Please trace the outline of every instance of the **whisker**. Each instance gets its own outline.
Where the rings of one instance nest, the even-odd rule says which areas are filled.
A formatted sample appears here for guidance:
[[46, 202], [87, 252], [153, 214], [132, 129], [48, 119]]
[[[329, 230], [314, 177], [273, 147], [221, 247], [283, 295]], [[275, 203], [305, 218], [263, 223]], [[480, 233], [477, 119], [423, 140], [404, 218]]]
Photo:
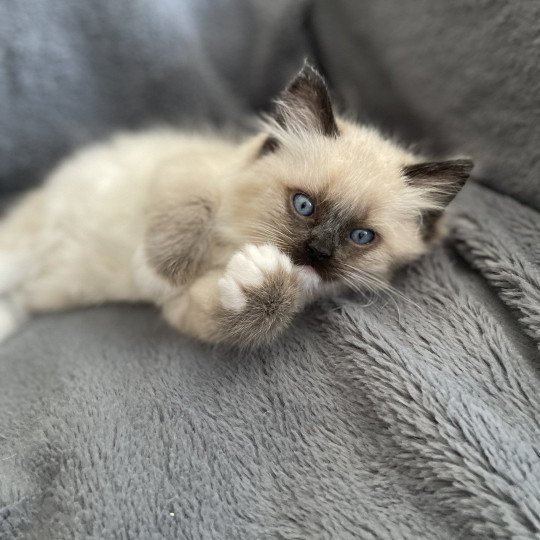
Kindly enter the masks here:
[[286, 232], [270, 225], [263, 226], [259, 225], [259, 226], [254, 225], [254, 226], [247, 225], [242, 227], [242, 230], [248, 232], [252, 232], [263, 234], [269, 234], [271, 233], [284, 238], [293, 239], [292, 232], [290, 237]]
[[367, 304], [361, 304], [361, 307], [367, 307], [371, 306], [374, 302], [377, 294], [376, 291], [366, 288], [363, 289], [361, 288], [351, 280], [351, 278], [344, 276], [343, 278], [346, 284], [353, 290], [360, 293], [364, 294], [367, 292], [371, 292], [371, 298]]
[[266, 243], [274, 243], [279, 241], [279, 243], [286, 246], [287, 242], [290, 243], [291, 238], [282, 232], [274, 229], [268, 228], [264, 230], [260, 228], [251, 228], [245, 227], [243, 231], [245, 235], [252, 238], [254, 237], [259, 240]]
[[364, 279], [360, 276], [351, 272], [348, 272], [342, 276], [353, 290], [360, 292], [362, 292], [367, 289], [372, 292], [378, 292], [369, 281]]
[[419, 310], [421, 310], [420, 306], [402, 292], [392, 286], [389, 282], [385, 281], [379, 277], [368, 272], [359, 269], [345, 263], [345, 266], [351, 269], [355, 279], [364, 282], [367, 280], [381, 292], [387, 293], [388, 298], [392, 300], [395, 304], [398, 312], [398, 320], [400, 316], [398, 305], [395, 296], [411, 304]]

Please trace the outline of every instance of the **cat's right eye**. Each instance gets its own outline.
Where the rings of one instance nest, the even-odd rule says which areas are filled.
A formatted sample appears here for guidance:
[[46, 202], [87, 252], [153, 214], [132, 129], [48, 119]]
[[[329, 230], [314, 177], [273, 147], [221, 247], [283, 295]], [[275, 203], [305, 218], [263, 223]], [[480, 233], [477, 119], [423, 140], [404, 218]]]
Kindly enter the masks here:
[[351, 231], [350, 236], [351, 240], [357, 244], [361, 245], [365, 245], [370, 243], [374, 240], [375, 236], [374, 230], [366, 229], [362, 229], [358, 228]]
[[293, 205], [296, 211], [302, 216], [307, 217], [314, 213], [314, 204], [307, 195], [301, 193], [297, 193], [293, 198]]

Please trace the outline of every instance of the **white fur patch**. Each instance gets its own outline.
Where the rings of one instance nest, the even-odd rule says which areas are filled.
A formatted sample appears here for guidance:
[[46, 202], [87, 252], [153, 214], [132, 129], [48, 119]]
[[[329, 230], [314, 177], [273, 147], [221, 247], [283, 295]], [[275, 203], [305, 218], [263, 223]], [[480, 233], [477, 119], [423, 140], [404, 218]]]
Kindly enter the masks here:
[[240, 251], [234, 254], [227, 266], [224, 277], [219, 282], [219, 287], [222, 305], [225, 309], [240, 312], [247, 304], [245, 289], [261, 287], [265, 276], [280, 269], [292, 273], [293, 265], [290, 259], [275, 246], [268, 244], [263, 246], [247, 245]]
[[15, 302], [8, 299], [8, 298], [0, 299], [0, 342], [4, 341], [9, 336], [19, 327], [25, 318], [25, 313]]
[[0, 251], [0, 294], [8, 292], [14, 288], [23, 280], [29, 269], [29, 263], [25, 257], [19, 253]]
[[253, 256], [245, 248], [244, 250], [233, 255], [227, 266], [226, 274], [230, 275], [234, 279], [243, 287], [258, 287], [262, 285], [264, 277], [262, 271], [253, 259]]
[[221, 305], [225, 309], [238, 312], [243, 310], [247, 303], [246, 297], [237, 281], [230, 275], [227, 275], [219, 280], [218, 284], [220, 292]]
[[321, 284], [321, 279], [314, 269], [308, 266], [298, 266], [297, 268], [298, 276], [300, 280], [302, 286], [308, 295], [314, 294], [319, 288]]
[[249, 258], [253, 261], [262, 272], [270, 273], [275, 271], [279, 268], [282, 268], [287, 271], [291, 271], [293, 266], [289, 257], [281, 252], [279, 250], [275, 245], [267, 244], [260, 246], [250, 245], [245, 246], [244, 251]]

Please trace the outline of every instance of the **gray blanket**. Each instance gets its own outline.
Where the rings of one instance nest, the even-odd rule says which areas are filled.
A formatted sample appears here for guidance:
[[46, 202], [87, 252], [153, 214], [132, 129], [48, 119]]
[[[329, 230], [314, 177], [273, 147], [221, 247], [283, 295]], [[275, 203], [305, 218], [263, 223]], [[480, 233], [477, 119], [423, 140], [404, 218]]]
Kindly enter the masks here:
[[[193, 343], [167, 328], [147, 306], [109, 306], [37, 318], [0, 347], [0, 538], [510, 538], [540, 538], [540, 396], [538, 391], [540, 336], [540, 229], [537, 174], [532, 170], [513, 175], [508, 183], [494, 176], [466, 188], [456, 202], [449, 241], [397, 276], [395, 295], [377, 298], [349, 296], [313, 305], [278, 343], [254, 353], [242, 353]], [[2, 77], [27, 81], [29, 105], [14, 122], [11, 106], [0, 110], [0, 146], [3, 187], [20, 185], [22, 169], [36, 174], [71, 145], [70, 133], [77, 120], [94, 118], [83, 140], [119, 126], [167, 117], [190, 118], [196, 101], [204, 112], [221, 111], [223, 122], [265, 103], [303, 55], [310, 52], [321, 60], [337, 94], [374, 120], [404, 134], [425, 130], [426, 120], [402, 90], [410, 75], [422, 71], [404, 36], [423, 37], [420, 27], [440, 25], [440, 12], [417, 0], [408, 4], [417, 16], [406, 19], [397, 1], [386, 1], [375, 26], [362, 2], [352, 16], [348, 2], [322, 3], [309, 13], [307, 3], [265, 2], [210, 2], [117, 1], [112, 13], [105, 0], [87, 7], [57, 0], [14, 3], [0, 15], [0, 50], [30, 50], [43, 56], [39, 64], [15, 63]], [[163, 28], [175, 28], [193, 59], [183, 58], [177, 79], [160, 70], [174, 57], [167, 48], [175, 41]], [[360, 95], [362, 73], [372, 73], [387, 101], [402, 100], [399, 114], [372, 104], [376, 90], [364, 81], [366, 100]], [[448, 64], [467, 56], [455, 42], [455, 31], [425, 33], [424, 49], [448, 35]], [[51, 72], [64, 74], [69, 92], [47, 94], [38, 83]], [[507, 150], [494, 138], [484, 144], [467, 131], [478, 146], [485, 145], [484, 161], [496, 163]], [[145, 53], [156, 61], [155, 71], [129, 75], [130, 60]], [[488, 25], [481, 8], [466, 2], [468, 31]], [[441, 127], [472, 121], [440, 106]], [[110, 91], [92, 93], [89, 83], [103, 87], [115, 81], [125, 98]], [[391, 53], [400, 35], [406, 45], [396, 65]], [[356, 42], [356, 56], [370, 55], [355, 71], [350, 52]], [[2, 94], [5, 104], [22, 100], [21, 93]], [[55, 125], [55, 137], [45, 134], [42, 118]], [[522, 147], [525, 163], [537, 163], [529, 147]], [[13, 129], [17, 152], [5, 150], [10, 133]], [[25, 153], [24, 143], [33, 140], [40, 153]], [[428, 62], [424, 83], [439, 76]], [[103, 67], [99, 62], [116, 48], [115, 60]], [[477, 66], [478, 86], [488, 84], [481, 66]], [[175, 106], [170, 96], [184, 91], [187, 97]], [[60, 125], [61, 103], [72, 104]], [[447, 140], [434, 132], [434, 142], [444, 148]], [[529, 133], [539, 134], [531, 111]], [[511, 51], [520, 38], [515, 32], [508, 40]], [[527, 59], [531, 73], [537, 68], [533, 54]], [[126, 35], [139, 39], [122, 49]], [[433, 106], [444, 96], [432, 89]], [[51, 107], [31, 105], [33, 96]], [[351, 81], [359, 86], [359, 95], [351, 94]], [[294, 51], [280, 48], [289, 39]], [[70, 39], [85, 44], [74, 50]], [[519, 145], [508, 133], [508, 145]], [[80, 21], [75, 34], [70, 21]]]

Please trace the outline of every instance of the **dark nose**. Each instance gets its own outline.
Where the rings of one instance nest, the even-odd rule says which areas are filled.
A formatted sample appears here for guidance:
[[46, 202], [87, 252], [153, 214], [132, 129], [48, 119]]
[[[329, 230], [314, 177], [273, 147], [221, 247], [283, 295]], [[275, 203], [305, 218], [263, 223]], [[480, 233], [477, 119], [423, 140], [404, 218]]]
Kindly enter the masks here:
[[309, 242], [306, 247], [308, 258], [313, 262], [322, 262], [328, 259], [332, 256], [332, 252], [331, 248], [320, 243], [314, 242]]

